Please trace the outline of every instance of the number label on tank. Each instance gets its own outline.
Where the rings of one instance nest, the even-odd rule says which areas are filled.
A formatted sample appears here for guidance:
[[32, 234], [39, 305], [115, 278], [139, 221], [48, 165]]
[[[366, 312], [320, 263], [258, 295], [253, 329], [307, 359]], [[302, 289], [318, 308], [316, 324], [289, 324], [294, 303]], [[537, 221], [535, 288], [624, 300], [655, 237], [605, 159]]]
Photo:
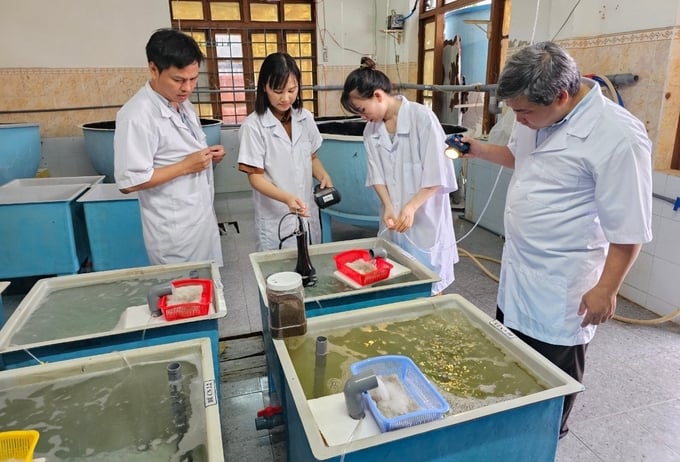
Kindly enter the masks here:
[[495, 328], [505, 335], [506, 337], [511, 338], [515, 338], [516, 336], [513, 332], [501, 323], [500, 321], [496, 320], [492, 320], [489, 324], [493, 327]]
[[205, 408], [217, 404], [217, 396], [215, 382], [214, 380], [204, 381], [204, 400]]

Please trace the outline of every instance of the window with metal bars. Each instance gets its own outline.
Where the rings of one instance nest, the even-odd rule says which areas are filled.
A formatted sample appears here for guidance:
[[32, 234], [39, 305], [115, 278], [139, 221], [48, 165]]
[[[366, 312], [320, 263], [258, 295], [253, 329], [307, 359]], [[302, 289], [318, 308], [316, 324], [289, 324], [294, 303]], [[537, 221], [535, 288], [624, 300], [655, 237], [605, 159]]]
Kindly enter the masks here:
[[316, 21], [314, 0], [280, 0], [276, 1], [258, 0], [223, 1], [209, 0], [170, 0], [172, 27], [193, 36], [200, 46], [206, 58], [201, 67], [198, 84], [191, 98], [201, 117], [219, 118], [226, 124], [239, 124], [254, 109], [255, 93], [260, 66], [266, 56], [274, 52], [283, 51], [295, 58], [302, 73], [301, 96], [304, 107], [316, 114], [316, 99], [312, 88], [316, 81]]

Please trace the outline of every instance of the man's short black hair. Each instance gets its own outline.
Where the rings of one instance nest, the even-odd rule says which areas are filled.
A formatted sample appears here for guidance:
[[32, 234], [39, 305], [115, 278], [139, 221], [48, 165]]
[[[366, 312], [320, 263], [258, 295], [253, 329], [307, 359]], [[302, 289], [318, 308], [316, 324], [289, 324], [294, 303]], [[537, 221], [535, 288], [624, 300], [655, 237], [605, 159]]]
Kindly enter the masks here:
[[181, 69], [195, 62], [200, 64], [204, 58], [203, 53], [194, 39], [190, 36], [182, 32], [171, 29], [158, 29], [150, 38], [146, 46], [146, 53], [148, 62], [153, 62], [160, 72], [172, 66]]

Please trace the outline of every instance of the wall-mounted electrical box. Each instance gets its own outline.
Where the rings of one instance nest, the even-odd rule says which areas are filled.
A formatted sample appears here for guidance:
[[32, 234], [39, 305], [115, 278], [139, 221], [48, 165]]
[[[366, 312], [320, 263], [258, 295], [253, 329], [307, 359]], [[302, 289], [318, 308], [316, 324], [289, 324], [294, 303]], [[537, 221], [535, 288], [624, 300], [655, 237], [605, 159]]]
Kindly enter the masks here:
[[387, 29], [390, 30], [399, 29], [403, 29], [404, 25], [404, 16], [395, 12], [393, 9], [391, 13], [387, 19]]

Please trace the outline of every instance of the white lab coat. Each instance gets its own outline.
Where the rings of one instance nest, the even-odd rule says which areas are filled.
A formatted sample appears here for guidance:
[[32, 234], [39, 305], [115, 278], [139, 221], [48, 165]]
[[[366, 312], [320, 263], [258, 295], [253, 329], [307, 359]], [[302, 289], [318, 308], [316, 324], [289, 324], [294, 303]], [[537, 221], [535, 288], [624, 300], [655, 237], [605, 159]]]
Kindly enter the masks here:
[[515, 157], [515, 168], [508, 187], [504, 219], [506, 239], [502, 259], [500, 283], [497, 302], [504, 315], [504, 322], [507, 326], [546, 343], [568, 346], [589, 343], [597, 326], [580, 327], [583, 317], [577, 314], [582, 296], [596, 284], [602, 272], [609, 243], [628, 244], [649, 242], [651, 238], [651, 145], [644, 125], [627, 111], [603, 96], [598, 85], [592, 81], [583, 79], [592, 89], [556, 131], [540, 145], [536, 146], [537, 131], [516, 123], [508, 146]]
[[[223, 263], [219, 232], [214, 207], [213, 169], [207, 168], [201, 172], [181, 176], [156, 187], [138, 191], [145, 247], [151, 264], [161, 264], [213, 260], [221, 267]], [[114, 136], [114, 161], [116, 182], [120, 190], [147, 182], [151, 178], [154, 168], [174, 164], [190, 154], [206, 147], [205, 135], [190, 101], [182, 102], [181, 109], [185, 115], [186, 124], [179, 113], [169, 106], [166, 100], [154, 91], [148, 82], [118, 111]]]
[[436, 194], [428, 199], [415, 213], [413, 226], [405, 233], [386, 231], [382, 218], [384, 210], [381, 203], [381, 217], [379, 234], [400, 246], [439, 275], [441, 280], [432, 286], [432, 294], [440, 293], [454, 281], [454, 265], [459, 259], [456, 244], [449, 198], [449, 193], [458, 190], [453, 162], [444, 155], [446, 136], [434, 113], [428, 108], [420, 104], [410, 102], [401, 95], [402, 102], [398, 115], [396, 133], [392, 142], [383, 122], [368, 122], [363, 133], [368, 162], [366, 186], [383, 185], [387, 187], [395, 212], [398, 216], [403, 206], [422, 188], [436, 186], [440, 187]]
[[[312, 156], [322, 144], [322, 138], [311, 113], [304, 108], [299, 111], [292, 109], [292, 140], [288, 135], [281, 123], [269, 110], [261, 116], [252, 112], [241, 125], [239, 133], [240, 141], [238, 163], [263, 169], [265, 178], [278, 187], [301, 198], [307, 205], [310, 216], [308, 220], [312, 243], [317, 244], [321, 242], [319, 212], [313, 197]], [[257, 251], [274, 250], [279, 248], [279, 222], [289, 211], [286, 204], [272, 199], [254, 190], [256, 241]], [[281, 238], [288, 236], [298, 229], [298, 220], [293, 216], [287, 216], [281, 224]], [[284, 240], [283, 248], [296, 246], [296, 240], [294, 236]]]

